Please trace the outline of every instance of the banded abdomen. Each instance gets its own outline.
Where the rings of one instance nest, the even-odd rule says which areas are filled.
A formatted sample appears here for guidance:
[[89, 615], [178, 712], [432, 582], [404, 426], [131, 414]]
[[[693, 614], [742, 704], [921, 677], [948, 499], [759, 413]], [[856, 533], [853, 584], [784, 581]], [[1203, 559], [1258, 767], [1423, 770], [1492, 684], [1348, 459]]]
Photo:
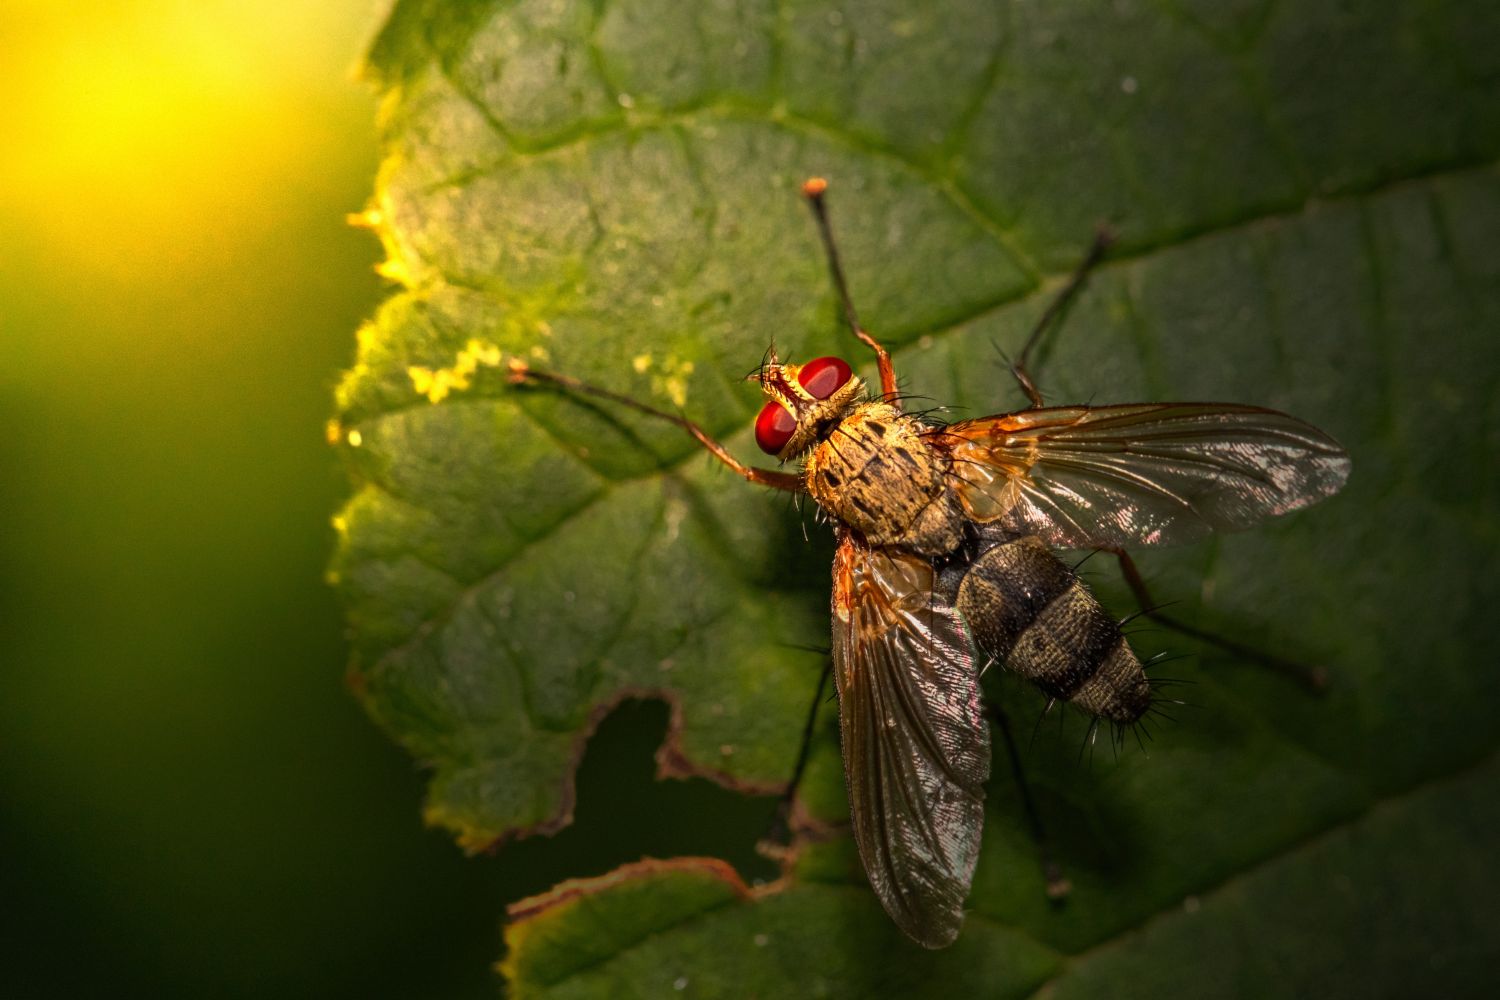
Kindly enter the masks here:
[[1083, 582], [1036, 536], [1025, 536], [990, 546], [964, 568], [957, 590], [957, 605], [982, 652], [1037, 685], [1047, 695], [1068, 702], [1093, 715], [1126, 725], [1135, 721], [1150, 707], [1151, 689], [1142, 667], [1115, 620], [1104, 609]]

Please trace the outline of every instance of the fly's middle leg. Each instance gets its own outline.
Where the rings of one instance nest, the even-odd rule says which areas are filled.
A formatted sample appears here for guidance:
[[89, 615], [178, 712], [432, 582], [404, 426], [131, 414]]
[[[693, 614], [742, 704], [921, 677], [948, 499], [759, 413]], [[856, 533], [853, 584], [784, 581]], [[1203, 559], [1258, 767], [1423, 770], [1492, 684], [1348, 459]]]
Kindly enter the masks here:
[[1028, 367], [1031, 352], [1035, 349], [1045, 332], [1057, 322], [1081, 289], [1089, 274], [1102, 259], [1115, 240], [1115, 235], [1108, 227], [1101, 225], [1096, 231], [1094, 240], [1086, 256], [1073, 273], [1068, 282], [1052, 301], [1034, 326], [1023, 347], [1010, 367], [1011, 372], [1030, 401], [1032, 408], [1041, 408], [1044, 404], [1041, 393]]
[[778, 802], [771, 827], [759, 846], [762, 853], [773, 856], [788, 845], [792, 837], [792, 812], [797, 794], [806, 769], [816, 728], [816, 722], [833, 668], [831, 657], [825, 663], [805, 722], [800, 745], [791, 777]]

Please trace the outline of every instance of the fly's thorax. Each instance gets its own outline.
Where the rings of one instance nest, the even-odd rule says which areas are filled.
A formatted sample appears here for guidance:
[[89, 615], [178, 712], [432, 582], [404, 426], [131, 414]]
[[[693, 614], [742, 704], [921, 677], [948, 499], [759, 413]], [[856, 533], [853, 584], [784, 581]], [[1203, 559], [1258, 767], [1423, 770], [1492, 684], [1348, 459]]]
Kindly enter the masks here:
[[956, 602], [982, 651], [1034, 683], [1049, 696], [1070, 702], [1087, 713], [1124, 724], [1136, 721], [1150, 706], [1150, 686], [1143, 669], [1116, 622], [1099, 603], [1087, 586], [1034, 535], [991, 546], [979, 554], [963, 571]]
[[860, 532], [871, 546], [898, 545], [932, 557], [956, 549], [962, 537], [962, 512], [947, 482], [950, 459], [927, 439], [927, 425], [887, 403], [868, 402], [853, 407], [841, 420], [827, 428], [806, 459], [804, 473], [809, 492], [825, 511]]

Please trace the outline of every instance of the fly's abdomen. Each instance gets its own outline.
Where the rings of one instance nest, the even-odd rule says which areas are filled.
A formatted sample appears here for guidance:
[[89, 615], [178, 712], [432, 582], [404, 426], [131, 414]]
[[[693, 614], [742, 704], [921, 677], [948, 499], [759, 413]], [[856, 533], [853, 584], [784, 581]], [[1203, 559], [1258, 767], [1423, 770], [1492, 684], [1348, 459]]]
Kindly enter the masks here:
[[1068, 701], [1091, 714], [1124, 724], [1136, 721], [1150, 706], [1150, 687], [1139, 660], [1131, 650], [1118, 625], [1076, 575], [1054, 555], [1040, 539], [1033, 536], [993, 545], [966, 567], [958, 589], [957, 604], [981, 650], [1038, 686], [1046, 695]]

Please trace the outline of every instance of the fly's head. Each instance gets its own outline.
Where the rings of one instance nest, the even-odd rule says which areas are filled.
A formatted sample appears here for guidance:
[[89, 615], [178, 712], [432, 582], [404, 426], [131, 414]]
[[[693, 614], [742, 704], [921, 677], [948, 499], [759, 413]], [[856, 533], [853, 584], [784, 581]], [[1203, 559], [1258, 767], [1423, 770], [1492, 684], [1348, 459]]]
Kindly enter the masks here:
[[767, 399], [755, 422], [756, 441], [761, 450], [785, 462], [795, 459], [814, 445], [825, 433], [865, 397], [865, 386], [846, 362], [838, 357], [819, 357], [801, 365], [780, 362], [772, 350], [764, 364], [750, 377], [758, 380]]

